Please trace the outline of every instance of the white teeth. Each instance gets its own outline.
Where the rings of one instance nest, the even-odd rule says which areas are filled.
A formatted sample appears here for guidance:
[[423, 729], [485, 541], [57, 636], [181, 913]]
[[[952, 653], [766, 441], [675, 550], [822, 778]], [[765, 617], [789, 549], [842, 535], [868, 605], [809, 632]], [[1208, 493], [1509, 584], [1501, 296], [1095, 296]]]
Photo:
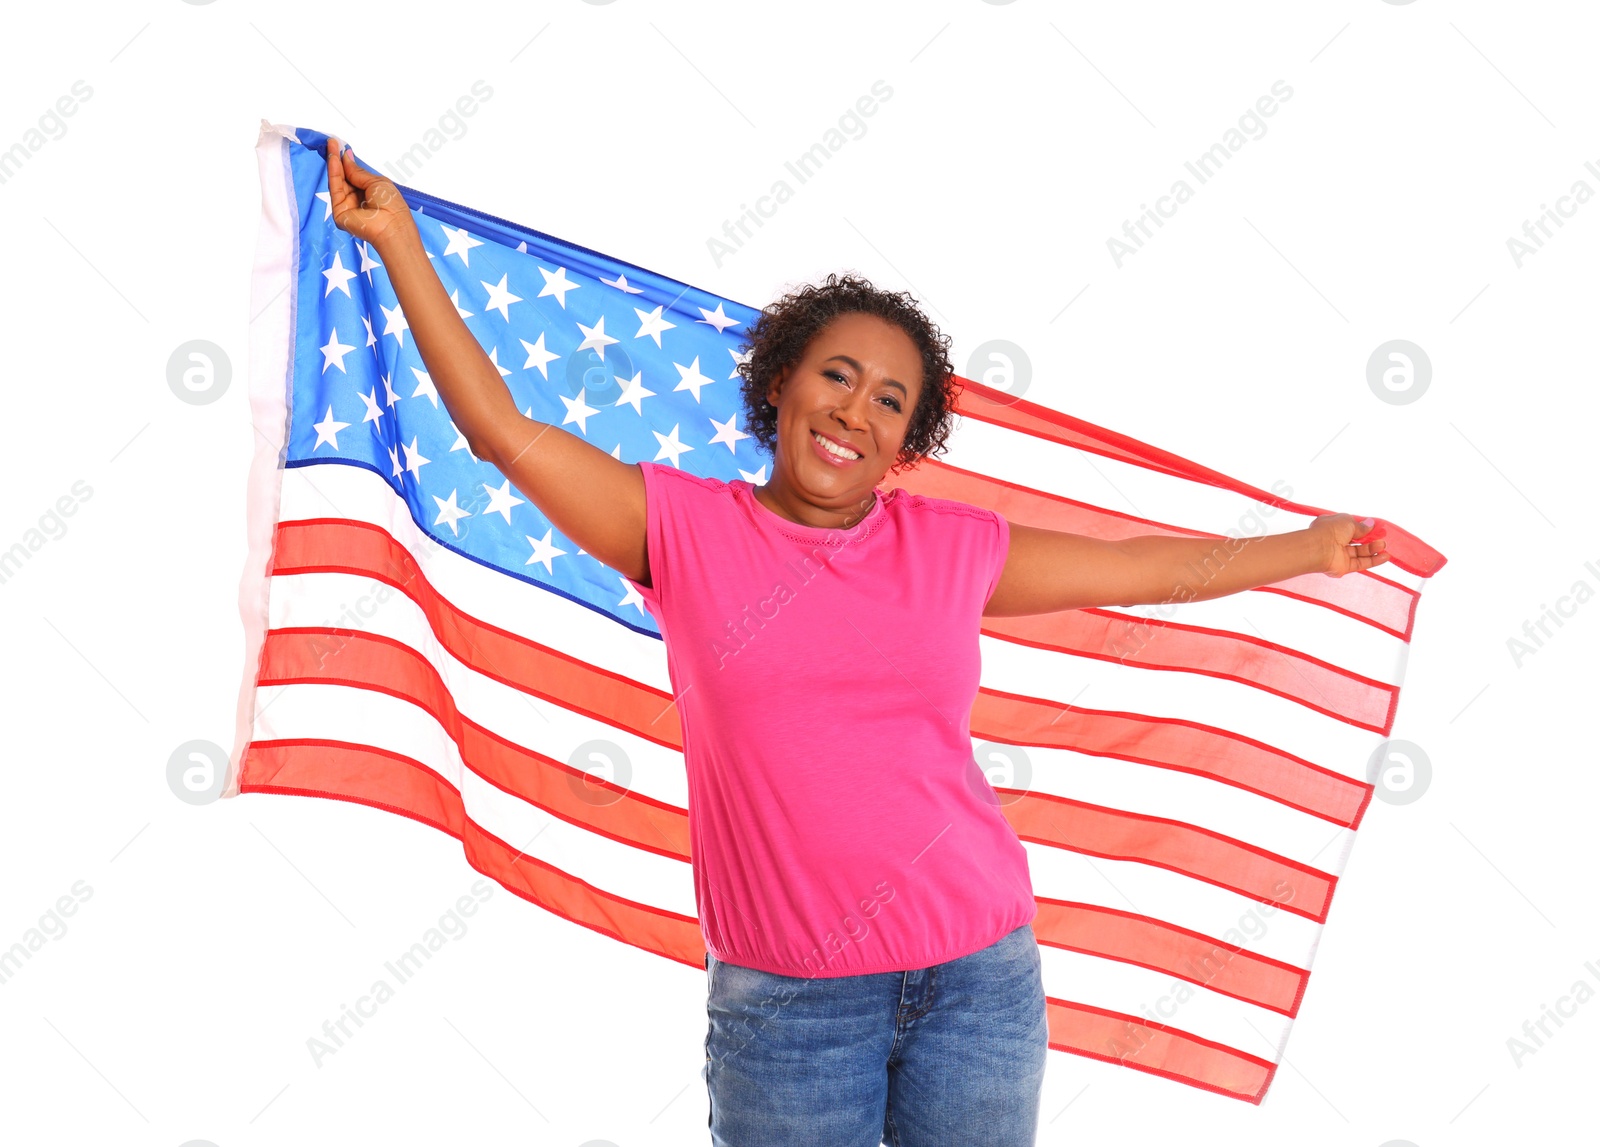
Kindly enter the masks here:
[[814, 438], [829, 452], [839, 457], [850, 460], [859, 459], [861, 454], [847, 450], [821, 435], [813, 432]]

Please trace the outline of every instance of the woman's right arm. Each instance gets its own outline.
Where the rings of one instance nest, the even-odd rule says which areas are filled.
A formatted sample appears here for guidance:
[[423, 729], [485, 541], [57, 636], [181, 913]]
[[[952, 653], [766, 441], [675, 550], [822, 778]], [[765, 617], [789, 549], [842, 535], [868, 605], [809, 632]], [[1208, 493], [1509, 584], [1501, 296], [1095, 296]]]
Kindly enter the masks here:
[[560, 427], [524, 417], [516, 408], [509, 390], [448, 296], [423, 246], [410, 211], [392, 182], [362, 168], [331, 136], [328, 145], [329, 189], [335, 224], [377, 249], [430, 378], [449, 415], [474, 455], [492, 464], [565, 535], [599, 561], [648, 586], [645, 489], [640, 467], [621, 461]]

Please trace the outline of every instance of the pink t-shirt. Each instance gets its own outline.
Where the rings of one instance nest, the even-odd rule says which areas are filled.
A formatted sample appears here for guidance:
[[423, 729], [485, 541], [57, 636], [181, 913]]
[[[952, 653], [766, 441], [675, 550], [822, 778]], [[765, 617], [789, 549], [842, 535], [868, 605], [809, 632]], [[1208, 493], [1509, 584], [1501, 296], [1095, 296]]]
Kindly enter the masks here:
[[979, 618], [1004, 566], [1010, 532], [1005, 519], [993, 511], [954, 501], [879, 490], [869, 515], [848, 530], [793, 524], [756, 500], [752, 483], [701, 478], [660, 463], [643, 462], [651, 587], [635, 584], [661, 628], [683, 733], [694, 888], [704, 942], [717, 959], [782, 975], [825, 977], [924, 968], [978, 951], [1034, 918], [1036, 909], [1025, 851], [974, 758], [968, 720], [980, 679]]

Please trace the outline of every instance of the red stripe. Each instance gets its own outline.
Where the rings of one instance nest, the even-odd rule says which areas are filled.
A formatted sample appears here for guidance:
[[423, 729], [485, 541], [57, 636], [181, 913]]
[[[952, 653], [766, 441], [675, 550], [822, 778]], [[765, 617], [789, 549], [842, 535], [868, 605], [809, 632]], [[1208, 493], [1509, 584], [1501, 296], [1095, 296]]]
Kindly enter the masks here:
[[[241, 791], [325, 797], [383, 808], [426, 823], [461, 840], [473, 867], [555, 914], [640, 947], [693, 966], [703, 966], [704, 948], [697, 921], [607, 893], [544, 862], [523, 855], [469, 818], [460, 794], [449, 782], [420, 761], [380, 748], [321, 738], [291, 738], [250, 743], [241, 767]], [[1309, 972], [1236, 948], [1226, 941], [1130, 913], [1036, 896], [1039, 907], [1033, 928], [1040, 943], [1167, 972], [1231, 997], [1293, 1015]], [[691, 935], [680, 927], [687, 920], [694, 927]]]
[[[583, 827], [658, 854], [689, 859], [685, 810], [627, 792], [497, 736], [460, 714], [442, 678], [419, 652], [391, 638], [348, 630], [298, 628], [267, 631], [258, 684], [335, 684], [364, 688], [409, 701], [433, 715], [457, 744], [465, 766], [495, 785]], [[1334, 881], [1330, 876], [1229, 837], [1177, 821], [1108, 809], [1051, 795], [1001, 790], [1013, 799], [1002, 808], [1021, 838], [1054, 847], [1151, 864], [1267, 901], [1294, 900], [1283, 909], [1321, 921]], [[618, 795], [614, 804], [595, 806], [577, 795], [584, 784]]]
[[[1016, 398], [973, 381], [961, 378], [962, 391], [955, 406], [959, 414], [1045, 440], [1070, 446], [1169, 475], [1189, 479], [1246, 496], [1254, 500], [1306, 516], [1319, 516], [1333, 511], [1284, 499], [1170, 452], [1025, 399]], [[1379, 518], [1376, 525], [1383, 527], [1394, 564], [1419, 576], [1430, 577], [1448, 561], [1441, 553], [1398, 525]]]
[[1107, 907], [1036, 897], [1039, 907], [1033, 925], [1040, 942], [1068, 950], [1111, 959], [1166, 973], [1226, 996], [1252, 1003], [1292, 1017], [1296, 1015], [1310, 971], [1242, 949], [1243, 934], [1232, 942], [1173, 925], [1151, 917]]
[[[588, 664], [466, 614], [433, 588], [404, 547], [378, 526], [339, 519], [319, 519], [280, 523], [274, 574], [337, 572], [373, 578], [403, 591], [421, 608], [443, 647], [464, 664], [512, 687], [632, 731], [666, 747], [682, 751], [678, 713], [668, 694]], [[1211, 777], [1354, 828], [1371, 797], [1372, 788], [1241, 735], [1187, 721], [1080, 709], [1064, 711], [1059, 704], [982, 687], [972, 713], [971, 731], [981, 739], [1072, 749]]]
[[422, 763], [374, 748], [329, 741], [252, 741], [241, 768], [241, 791], [326, 797], [363, 804], [416, 819], [461, 840], [470, 866], [525, 899], [564, 918], [637, 947], [702, 969], [705, 947], [697, 920], [606, 892], [543, 861], [528, 856], [472, 821], [453, 787]]
[[1266, 1060], [1202, 1037], [1139, 1017], [1047, 996], [1049, 1044], [1052, 1048], [1140, 1070], [1221, 1094], [1259, 1104], [1275, 1074], [1276, 1066]]

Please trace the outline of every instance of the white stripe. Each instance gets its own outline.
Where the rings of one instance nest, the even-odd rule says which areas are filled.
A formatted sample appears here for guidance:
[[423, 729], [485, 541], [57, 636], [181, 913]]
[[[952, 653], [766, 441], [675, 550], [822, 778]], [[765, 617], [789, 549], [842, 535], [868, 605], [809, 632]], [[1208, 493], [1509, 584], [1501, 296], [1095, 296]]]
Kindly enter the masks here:
[[291, 208], [289, 189], [289, 148], [296, 137], [292, 128], [261, 120], [256, 147], [262, 207], [251, 285], [251, 338], [249, 344], [248, 389], [252, 424], [257, 432], [246, 490], [246, 526], [248, 551], [240, 584], [239, 601], [244, 630], [244, 673], [236, 699], [234, 742], [221, 795], [228, 798], [238, 794], [239, 766], [248, 743], [256, 680], [271, 588], [270, 568], [279, 507], [280, 455], [288, 420], [289, 370], [294, 348], [293, 308], [299, 214]]
[[[687, 782], [682, 754], [604, 721], [571, 710], [542, 697], [535, 697], [469, 667], [440, 645], [419, 605], [392, 588], [387, 599], [379, 602], [377, 590], [389, 589], [383, 583], [348, 573], [279, 574], [270, 612], [273, 628], [336, 625], [394, 639], [417, 651], [440, 675], [460, 714], [513, 743], [569, 763], [578, 748], [596, 740], [614, 744], [628, 763], [628, 786], [646, 796], [684, 808], [687, 800]], [[329, 638], [329, 661], [337, 655], [337, 638]], [[371, 617], [359, 617], [363, 601], [369, 602]], [[593, 625], [617, 627], [596, 616]], [[556, 600], [554, 596], [537, 591], [542, 598]]]
[[1089, 904], [1131, 912], [1209, 936], [1300, 968], [1307, 968], [1323, 925], [1302, 916], [1266, 905], [1245, 896], [1168, 870], [1138, 862], [1104, 859], [1025, 841], [1033, 891], [1038, 896]]
[[387, 749], [427, 764], [461, 793], [468, 817], [512, 847], [613, 894], [696, 918], [691, 864], [630, 846], [572, 824], [495, 787], [465, 768], [453, 740], [429, 714], [408, 702], [368, 690], [332, 685], [298, 684], [262, 687], [254, 737], [259, 740], [286, 738], [327, 738]]
[[[1153, 1020], [1274, 1062], [1284, 1034], [1293, 1021], [1282, 1014], [1148, 968], [1040, 944], [1041, 976], [1046, 994], [1075, 1003], [1127, 1013], [1147, 1022]], [[1130, 1051], [1138, 1044], [1124, 1041]], [[1091, 1049], [1116, 1054], [1108, 1048]]]

